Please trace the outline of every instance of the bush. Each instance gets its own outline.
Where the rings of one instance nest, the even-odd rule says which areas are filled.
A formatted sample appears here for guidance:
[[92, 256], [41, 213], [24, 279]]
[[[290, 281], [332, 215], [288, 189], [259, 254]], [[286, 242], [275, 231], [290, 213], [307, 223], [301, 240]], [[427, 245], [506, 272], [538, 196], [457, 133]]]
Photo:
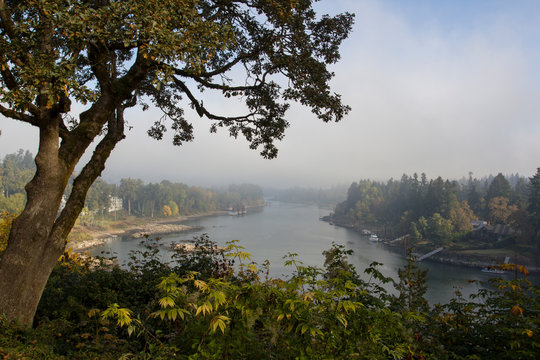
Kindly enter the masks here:
[[[375, 262], [365, 270], [371, 280], [363, 281], [347, 259], [351, 252], [336, 244], [325, 253], [325, 267], [304, 266], [293, 253], [285, 256], [285, 264], [294, 268], [290, 280], [268, 278], [268, 262], [258, 269], [238, 242], [231, 242], [226, 249], [220, 249], [206, 235], [195, 240], [195, 251], [176, 253], [170, 265], [158, 262], [156, 240], [146, 239], [146, 248], [134, 253], [127, 268], [100, 266], [93, 268], [73, 255], [65, 256], [54, 270], [41, 301], [34, 330], [21, 330], [0, 320], [0, 355], [7, 358], [148, 359], [329, 359], [464, 359], [481, 358], [504, 359], [537, 359], [540, 303], [540, 289], [526, 280], [527, 270], [521, 266], [513, 268], [526, 278], [509, 281], [495, 280], [490, 288], [482, 289], [469, 301], [459, 294], [448, 304], [430, 308], [424, 299], [426, 274], [411, 260], [399, 273], [399, 283], [381, 275]], [[394, 285], [397, 295], [385, 291], [384, 284]]]

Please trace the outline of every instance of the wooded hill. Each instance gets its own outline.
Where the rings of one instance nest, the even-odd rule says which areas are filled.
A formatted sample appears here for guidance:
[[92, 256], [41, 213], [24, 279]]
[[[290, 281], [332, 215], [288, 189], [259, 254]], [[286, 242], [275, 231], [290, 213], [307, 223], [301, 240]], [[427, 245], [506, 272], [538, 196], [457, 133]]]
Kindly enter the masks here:
[[[246, 206], [260, 205], [264, 202], [262, 189], [258, 186], [249, 184], [233, 185], [218, 189], [208, 189], [164, 180], [159, 183], [146, 183], [140, 179], [122, 179], [118, 185], [109, 183], [100, 178], [90, 188], [86, 197], [85, 210], [79, 220], [85, 221], [96, 216], [104, 217], [113, 216], [115, 212], [119, 211], [128, 215], [133, 215], [143, 217], [162, 217], [184, 215], [231, 209], [236, 210]], [[35, 172], [33, 156], [29, 151], [18, 150], [19, 152], [7, 155], [0, 163], [0, 185], [3, 190], [0, 194], [0, 212], [18, 213], [23, 208], [26, 198], [24, 187], [32, 177]], [[72, 189], [70, 184], [66, 190], [66, 197]]]
[[469, 178], [458, 181], [445, 180], [440, 177], [429, 181], [424, 174], [411, 176], [405, 175], [398, 181], [392, 179], [386, 182], [363, 180], [351, 184], [346, 200], [337, 205], [332, 216], [334, 222], [359, 229], [366, 228], [385, 229], [388, 235], [397, 236], [409, 234], [413, 244], [425, 241], [444, 246], [453, 245], [471, 237], [473, 228], [473, 221], [484, 221], [477, 224], [492, 225], [498, 224], [512, 228], [506, 235], [523, 244], [540, 244], [540, 167], [535, 175], [529, 179], [517, 175], [505, 176], [501, 174], [482, 179]]

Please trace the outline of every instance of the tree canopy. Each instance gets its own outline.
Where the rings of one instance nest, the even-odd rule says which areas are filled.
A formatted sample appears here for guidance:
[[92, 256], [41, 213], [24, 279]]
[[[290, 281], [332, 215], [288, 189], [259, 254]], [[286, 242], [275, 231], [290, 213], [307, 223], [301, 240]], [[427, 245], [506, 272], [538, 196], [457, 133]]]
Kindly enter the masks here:
[[[140, 105], [145, 109], [152, 103], [163, 111], [163, 117], [157, 120], [148, 132], [154, 138], [161, 139], [168, 119], [173, 133], [176, 146], [193, 139], [192, 126], [179, 102], [185, 97], [200, 116], [205, 116], [215, 121], [211, 128], [226, 127], [233, 136], [244, 135], [254, 149], [262, 145], [261, 153], [268, 158], [278, 154], [272, 140], [281, 138], [288, 123], [283, 116], [291, 99], [313, 108], [313, 112], [324, 121], [340, 120], [349, 108], [342, 104], [339, 96], [330, 92], [328, 82], [332, 75], [325, 66], [339, 59], [338, 46], [348, 34], [354, 18], [351, 14], [317, 18], [310, 1], [221, 1], [175, 0], [115, 1], [105, 0], [83, 1], [1, 1], [0, 15], [2, 28], [0, 40], [2, 51], [0, 58], [2, 91], [0, 95], [0, 112], [5, 116], [40, 127], [43, 113], [59, 114], [60, 135], [66, 148], [78, 137], [94, 138], [97, 132], [111, 133], [120, 130], [106, 117], [97, 120], [94, 115], [102, 109], [125, 108]], [[198, 90], [216, 89], [226, 97], [242, 97], [248, 109], [247, 113], [229, 117], [213, 113], [198, 97]], [[71, 114], [72, 101], [91, 105], [78, 119]], [[233, 69], [242, 68], [246, 75], [236, 85], [228, 75]], [[287, 77], [288, 85], [283, 89], [275, 75]]]

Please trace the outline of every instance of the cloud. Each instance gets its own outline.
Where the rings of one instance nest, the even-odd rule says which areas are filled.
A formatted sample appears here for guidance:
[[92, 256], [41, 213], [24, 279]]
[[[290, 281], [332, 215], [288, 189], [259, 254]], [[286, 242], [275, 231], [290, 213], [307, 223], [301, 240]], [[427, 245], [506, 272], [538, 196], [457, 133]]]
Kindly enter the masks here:
[[[536, 70], [518, 33], [496, 22], [473, 31], [459, 28], [445, 34], [435, 27], [428, 31], [418, 31], [416, 24], [387, 7], [379, 7], [378, 3], [366, 2], [358, 7], [356, 27], [342, 61], [336, 68], [336, 88], [345, 94], [344, 98], [354, 106], [347, 128], [340, 138], [342, 144], [350, 144], [347, 152], [356, 154], [354, 163], [370, 177], [395, 177], [404, 172], [425, 171], [437, 176], [459, 177], [469, 170], [479, 172], [518, 171], [527, 174], [534, 172], [533, 162], [540, 156], [540, 145], [529, 143], [527, 150], [516, 154], [516, 149], [523, 148], [521, 128], [527, 128], [540, 135], [536, 124], [538, 88], [531, 85], [527, 78]], [[351, 156], [343, 156], [349, 164]], [[514, 162], [519, 157], [525, 161]], [[341, 158], [335, 152], [333, 158]]]

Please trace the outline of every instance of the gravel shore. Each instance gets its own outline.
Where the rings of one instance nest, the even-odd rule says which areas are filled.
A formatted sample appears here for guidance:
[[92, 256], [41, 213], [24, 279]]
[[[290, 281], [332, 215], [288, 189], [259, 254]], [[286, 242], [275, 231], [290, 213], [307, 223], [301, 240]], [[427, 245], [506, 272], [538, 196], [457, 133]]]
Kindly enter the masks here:
[[161, 221], [152, 220], [145, 224], [134, 224], [128, 225], [115, 229], [100, 230], [87, 228], [83, 231], [91, 238], [68, 243], [67, 247], [72, 249], [73, 251], [82, 252], [85, 250], [103, 245], [112, 238], [120, 236], [127, 236], [135, 238], [141, 238], [145, 236], [157, 236], [178, 233], [200, 229], [200, 227], [186, 225], [181, 223], [187, 220], [200, 217], [222, 215], [222, 212], [214, 212], [206, 214], [180, 217], [173, 220]]

